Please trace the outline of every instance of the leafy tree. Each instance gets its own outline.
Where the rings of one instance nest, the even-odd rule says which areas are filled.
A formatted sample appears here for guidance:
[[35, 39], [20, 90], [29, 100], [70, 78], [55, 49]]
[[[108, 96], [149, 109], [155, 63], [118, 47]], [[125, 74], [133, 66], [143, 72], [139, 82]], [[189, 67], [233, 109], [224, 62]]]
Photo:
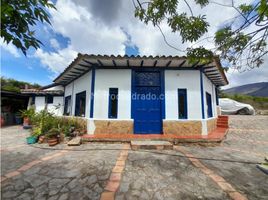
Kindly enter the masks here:
[[[188, 0], [152, 0], [148, 1], [136, 0], [132, 0], [135, 7], [135, 17], [136, 17], [146, 24], [151, 23], [155, 26], [158, 27], [162, 34], [166, 43], [171, 47], [179, 51], [186, 53], [190, 61], [203, 63], [210, 62], [212, 58], [216, 53], [219, 54], [221, 59], [229, 63], [229, 66], [239, 70], [244, 70], [250, 68], [259, 67], [263, 62], [263, 58], [268, 52], [267, 48], [268, 26], [268, 0], [263, 0], [255, 1], [252, 3], [246, 3], [235, 7], [234, 0], [230, 0], [223, 4], [208, 0], [194, 0], [195, 4], [199, 5], [201, 9], [205, 7], [209, 4], [216, 4], [220, 6], [232, 8], [237, 12], [237, 16], [231, 20], [227, 21], [225, 26], [217, 31], [214, 36], [203, 38], [204, 34], [208, 32], [209, 23], [207, 21], [205, 15], [201, 15], [195, 16]], [[205, 47], [201, 46], [194, 48], [191, 47], [184, 50], [179, 49], [171, 45], [167, 40], [160, 26], [162, 22], [167, 22], [172, 31], [180, 34], [183, 43], [188, 42], [197, 44], [205, 39], [214, 38], [216, 49], [206, 49]], [[178, 10], [179, 3], [184, 3], [188, 8], [189, 13]]]
[[42, 42], [35, 37], [35, 32], [32, 27], [39, 22], [45, 23], [46, 22], [50, 24], [49, 15], [47, 11], [48, 7], [49, 8], [55, 9], [55, 6], [50, 1], [46, 0], [1, 0], [1, 36], [7, 44], [11, 42], [26, 55], [27, 50], [31, 47], [38, 49], [42, 43]]
[[1, 90], [9, 91], [14, 92], [20, 92], [20, 89], [24, 89], [25, 85], [29, 85], [27, 86], [31, 89], [39, 89], [41, 86], [40, 85], [35, 83], [33, 84], [27, 82], [21, 81], [20, 81], [13, 79], [9, 78], [1, 77]]

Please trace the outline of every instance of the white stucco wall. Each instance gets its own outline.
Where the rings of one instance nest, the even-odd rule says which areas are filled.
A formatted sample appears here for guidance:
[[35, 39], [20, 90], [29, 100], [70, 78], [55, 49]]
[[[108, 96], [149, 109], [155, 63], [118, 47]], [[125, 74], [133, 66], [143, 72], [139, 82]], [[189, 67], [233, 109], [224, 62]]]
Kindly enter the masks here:
[[110, 69], [108, 70], [100, 69], [95, 71], [95, 84], [94, 107], [94, 119], [108, 119], [108, 114], [109, 92], [109, 88], [118, 88], [118, 119], [131, 119], [131, 70], [126, 69], [118, 70], [114, 70]]
[[38, 112], [44, 109], [45, 107], [45, 97], [43, 96], [36, 96], [35, 99], [35, 111]]
[[74, 81], [67, 85], [65, 87], [64, 97], [71, 95], [71, 106], [72, 104], [71, 112], [73, 116], [75, 113], [75, 102], [76, 94], [81, 92], [86, 91], [86, 110], [85, 117], [89, 117], [90, 109], [90, 102], [91, 84], [91, 71], [90, 71]]
[[214, 84], [203, 74], [203, 80], [204, 96], [203, 94], [204, 98], [204, 104], [205, 118], [209, 118], [207, 116], [207, 109], [206, 92], [207, 92], [211, 95], [212, 103], [212, 109], [213, 117], [216, 117], [216, 103], [215, 88]]
[[63, 114], [63, 97], [61, 96], [54, 96], [53, 99], [53, 103], [51, 104], [47, 104], [47, 110], [52, 113], [53, 113], [57, 116], [62, 116]]
[[178, 89], [187, 89], [188, 116], [188, 120], [191, 120], [202, 119], [201, 97], [200, 88], [200, 73], [197, 69], [196, 71], [192, 70], [166, 70], [165, 73], [165, 91], [166, 97], [165, 101], [166, 105], [165, 107], [166, 111], [166, 119], [169, 120], [179, 120], [178, 117]]
[[64, 88], [64, 87], [60, 85], [59, 85], [45, 89], [43, 89], [47, 91], [54, 90], [62, 90], [63, 92]]
[[[63, 97], [61, 96], [54, 96], [53, 99], [53, 103], [51, 104], [47, 104], [47, 110], [52, 113], [56, 115], [57, 116], [62, 116], [63, 112]], [[35, 110], [36, 112], [40, 112], [40, 111], [45, 109], [45, 96], [36, 96], [35, 99]], [[56, 106], [60, 108], [56, 109]]]

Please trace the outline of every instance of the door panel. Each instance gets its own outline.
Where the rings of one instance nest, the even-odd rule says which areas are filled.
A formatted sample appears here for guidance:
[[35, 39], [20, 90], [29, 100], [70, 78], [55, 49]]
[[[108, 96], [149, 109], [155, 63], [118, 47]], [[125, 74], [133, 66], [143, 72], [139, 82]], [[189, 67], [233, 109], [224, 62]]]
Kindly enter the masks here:
[[146, 73], [139, 72], [135, 78], [137, 84], [135, 86], [135, 100], [133, 100], [134, 106], [133, 105], [134, 111], [134, 133], [139, 134], [158, 134], [162, 133], [161, 101], [159, 97], [161, 93], [160, 80], [160, 72], [149, 72], [151, 73], [145, 72]]

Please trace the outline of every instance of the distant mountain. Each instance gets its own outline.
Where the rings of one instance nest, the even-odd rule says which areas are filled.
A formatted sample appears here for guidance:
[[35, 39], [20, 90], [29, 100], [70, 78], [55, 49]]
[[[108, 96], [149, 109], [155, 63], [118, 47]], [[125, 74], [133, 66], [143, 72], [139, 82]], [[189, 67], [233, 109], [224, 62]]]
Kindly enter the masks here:
[[268, 97], [268, 82], [259, 82], [261, 83], [256, 83], [244, 85], [224, 90], [223, 92], [227, 94], [241, 94], [253, 96], [266, 97]]

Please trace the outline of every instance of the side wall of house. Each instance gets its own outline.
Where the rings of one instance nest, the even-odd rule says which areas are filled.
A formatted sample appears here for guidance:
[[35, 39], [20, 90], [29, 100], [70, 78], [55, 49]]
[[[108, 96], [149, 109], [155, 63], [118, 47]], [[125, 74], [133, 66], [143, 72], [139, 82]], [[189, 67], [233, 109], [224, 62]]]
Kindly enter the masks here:
[[85, 117], [89, 117], [90, 109], [90, 105], [91, 87], [91, 71], [90, 71], [74, 81], [67, 85], [65, 87], [64, 97], [70, 96], [71, 94], [71, 112], [73, 116], [75, 113], [75, 102], [76, 94], [81, 92], [86, 91], [86, 110]]
[[64, 98], [61, 96], [54, 96], [53, 99], [53, 103], [51, 104], [47, 104], [47, 110], [52, 113], [53, 113], [57, 116], [62, 116], [63, 114], [63, 103], [64, 105], [63, 100]]
[[198, 120], [202, 119], [201, 101], [200, 84], [200, 72], [197, 70], [165, 70], [165, 97], [166, 120], [178, 120], [178, 89], [187, 89], [187, 104], [188, 116], [188, 120]]
[[205, 118], [208, 118], [207, 113], [207, 109], [206, 92], [207, 92], [211, 95], [212, 105], [212, 110], [213, 118], [217, 117], [217, 108], [216, 101], [215, 86], [203, 73], [203, 81], [204, 89], [204, 93], [203, 98], [204, 96], [204, 104]]
[[93, 119], [108, 119], [109, 88], [118, 88], [118, 115], [117, 119], [131, 119], [131, 70], [126, 69], [118, 70], [108, 70], [100, 69], [95, 71], [95, 84], [94, 107], [94, 114]]
[[[52, 113], [56, 115], [57, 116], [62, 116], [63, 114], [63, 97], [61, 96], [53, 96], [53, 103], [51, 104], [47, 104], [47, 110]], [[46, 105], [45, 100], [46, 97], [44, 96], [36, 96], [35, 99], [35, 110], [36, 112], [40, 112], [40, 111], [44, 110]], [[29, 100], [28, 109], [31, 105], [30, 104], [32, 96]]]

